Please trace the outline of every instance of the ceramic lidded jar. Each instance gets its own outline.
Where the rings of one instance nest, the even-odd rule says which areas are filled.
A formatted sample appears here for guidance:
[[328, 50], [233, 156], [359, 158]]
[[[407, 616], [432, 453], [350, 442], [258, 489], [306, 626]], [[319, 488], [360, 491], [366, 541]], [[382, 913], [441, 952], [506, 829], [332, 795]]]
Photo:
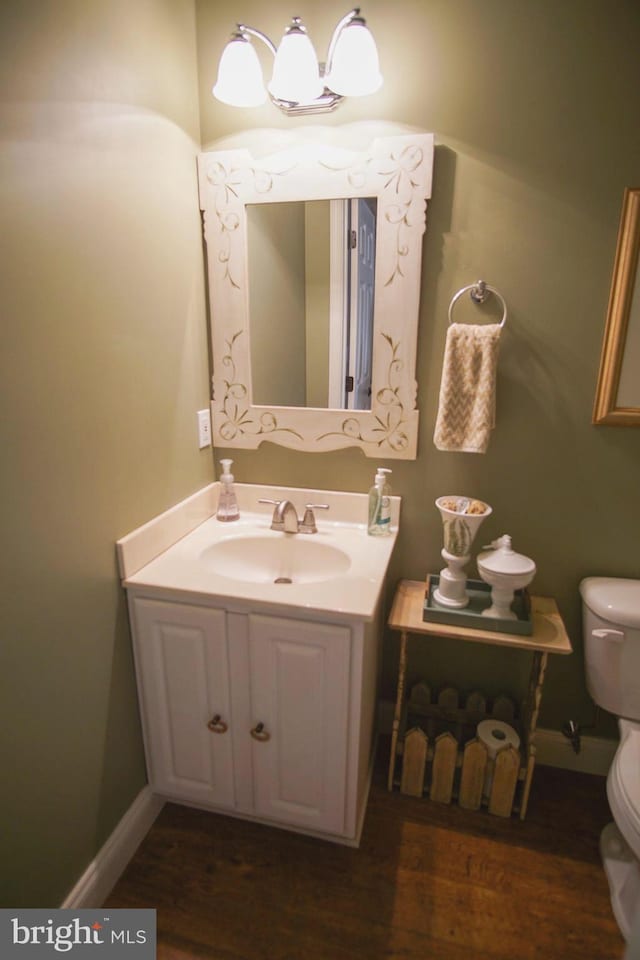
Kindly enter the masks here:
[[536, 572], [536, 565], [533, 560], [513, 550], [511, 536], [504, 535], [491, 543], [491, 548], [480, 554], [477, 559], [478, 572], [483, 580], [491, 585], [491, 606], [483, 611], [483, 615], [500, 619], [517, 619], [517, 615], [511, 608], [515, 590], [522, 589], [530, 584]]

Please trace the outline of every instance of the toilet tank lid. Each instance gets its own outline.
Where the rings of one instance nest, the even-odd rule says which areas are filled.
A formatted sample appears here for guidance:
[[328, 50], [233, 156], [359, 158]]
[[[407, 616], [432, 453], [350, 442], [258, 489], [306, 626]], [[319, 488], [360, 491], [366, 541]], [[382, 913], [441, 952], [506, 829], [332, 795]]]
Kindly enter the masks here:
[[613, 623], [634, 628], [640, 628], [640, 580], [604, 577], [590, 577], [583, 580], [580, 584], [580, 590], [583, 600], [587, 607], [601, 618]]

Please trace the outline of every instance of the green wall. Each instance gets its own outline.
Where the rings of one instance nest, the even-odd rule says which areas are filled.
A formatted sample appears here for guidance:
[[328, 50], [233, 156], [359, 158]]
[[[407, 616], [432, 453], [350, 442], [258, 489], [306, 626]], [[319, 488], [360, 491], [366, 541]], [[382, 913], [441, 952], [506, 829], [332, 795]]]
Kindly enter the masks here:
[[208, 403], [208, 376], [205, 302], [195, 160], [199, 143], [195, 49], [195, 18], [192, 0], [80, 2], [76, 0], [5, 0], [0, 6], [0, 205], [2, 225], [0, 354], [2, 358], [2, 639], [0, 645], [0, 693], [2, 758], [0, 906], [57, 906], [64, 899], [146, 782], [126, 611], [115, 565], [115, 540], [213, 479], [212, 450], [198, 451], [195, 411]]
[[[403, 496], [401, 533], [390, 575], [419, 579], [440, 568], [441, 527], [433, 502], [440, 494], [464, 492], [487, 500], [495, 511], [482, 530], [482, 542], [507, 531], [517, 549], [537, 560], [536, 592], [556, 596], [576, 649], [572, 658], [551, 658], [541, 713], [543, 726], [559, 727], [569, 717], [590, 723], [594, 710], [584, 686], [578, 583], [587, 574], [640, 577], [640, 430], [590, 426], [591, 415], [623, 189], [640, 181], [640, 127], [636, 121], [640, 75], [640, 7], [635, 0], [431, 0], [424, 2], [368, 0], [363, 12], [377, 39], [385, 83], [379, 94], [343, 104], [335, 114], [305, 120], [285, 118], [269, 105], [243, 112], [217, 103], [210, 94], [219, 54], [240, 10], [232, 4], [197, 0], [201, 125], [203, 147], [240, 130], [378, 120], [402, 123], [436, 133], [433, 198], [427, 210], [418, 352], [419, 453], [416, 462], [391, 461], [393, 490]], [[449, 302], [456, 290], [482, 277], [501, 291], [510, 308], [499, 365], [497, 424], [487, 455], [441, 453], [432, 443]], [[257, 452], [233, 452], [237, 479], [366, 491], [377, 463], [352, 450], [326, 455], [298, 454], [265, 443]], [[437, 681], [519, 689], [528, 666], [520, 656], [431, 643], [417, 666]], [[332, 28], [344, 11], [340, 4], [299, 3], [294, 11], [282, 0], [268, 4], [244, 0], [241, 17], [277, 41], [293, 12], [303, 18], [322, 60]], [[389, 696], [395, 684], [395, 643], [388, 639], [383, 687]], [[456, 319], [475, 319], [471, 304], [461, 304]], [[616, 733], [609, 716], [600, 718], [599, 733]]]

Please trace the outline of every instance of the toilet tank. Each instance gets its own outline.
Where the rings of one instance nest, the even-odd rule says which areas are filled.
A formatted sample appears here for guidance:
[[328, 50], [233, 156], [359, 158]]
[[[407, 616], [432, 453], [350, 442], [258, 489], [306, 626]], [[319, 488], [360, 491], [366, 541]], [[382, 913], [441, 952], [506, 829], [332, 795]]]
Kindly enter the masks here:
[[599, 577], [591, 577], [583, 580], [580, 585], [582, 600], [586, 679], [588, 691], [596, 703], [616, 716], [640, 721], [640, 580]]

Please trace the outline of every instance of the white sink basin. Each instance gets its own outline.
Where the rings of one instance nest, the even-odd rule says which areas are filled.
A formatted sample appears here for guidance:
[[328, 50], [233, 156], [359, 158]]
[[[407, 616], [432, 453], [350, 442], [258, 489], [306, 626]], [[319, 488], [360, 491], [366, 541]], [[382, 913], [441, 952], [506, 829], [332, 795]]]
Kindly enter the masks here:
[[277, 533], [272, 535], [238, 536], [226, 538], [205, 548], [200, 555], [200, 559], [207, 568], [217, 575], [244, 582], [285, 584], [316, 583], [330, 580], [345, 574], [351, 566], [351, 560], [343, 550], [303, 534], [288, 534]]

